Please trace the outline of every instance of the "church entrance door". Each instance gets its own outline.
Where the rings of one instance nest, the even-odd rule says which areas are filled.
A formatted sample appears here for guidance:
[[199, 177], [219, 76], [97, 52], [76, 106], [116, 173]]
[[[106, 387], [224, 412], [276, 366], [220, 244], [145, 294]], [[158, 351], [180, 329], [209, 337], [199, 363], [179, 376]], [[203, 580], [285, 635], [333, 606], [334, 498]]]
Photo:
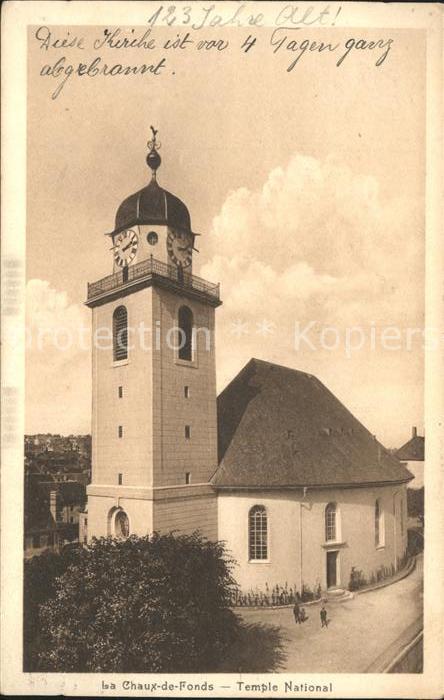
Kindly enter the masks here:
[[331, 588], [337, 586], [337, 563], [338, 551], [328, 551], [326, 554], [327, 559], [326, 563], [327, 571], [327, 588]]

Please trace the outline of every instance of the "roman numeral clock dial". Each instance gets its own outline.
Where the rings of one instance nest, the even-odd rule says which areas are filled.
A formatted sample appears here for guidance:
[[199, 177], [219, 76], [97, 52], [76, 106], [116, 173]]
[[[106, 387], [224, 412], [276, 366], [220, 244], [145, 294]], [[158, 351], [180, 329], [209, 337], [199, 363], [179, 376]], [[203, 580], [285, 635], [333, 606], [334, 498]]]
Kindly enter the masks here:
[[192, 252], [194, 239], [192, 233], [175, 229], [170, 229], [167, 238], [167, 248], [168, 254], [173, 263], [179, 267], [185, 268], [191, 265], [192, 259]]
[[120, 267], [125, 267], [133, 260], [137, 252], [138, 242], [138, 237], [136, 232], [132, 230], [127, 230], [118, 234], [114, 240], [114, 247], [113, 245], [115, 263]]

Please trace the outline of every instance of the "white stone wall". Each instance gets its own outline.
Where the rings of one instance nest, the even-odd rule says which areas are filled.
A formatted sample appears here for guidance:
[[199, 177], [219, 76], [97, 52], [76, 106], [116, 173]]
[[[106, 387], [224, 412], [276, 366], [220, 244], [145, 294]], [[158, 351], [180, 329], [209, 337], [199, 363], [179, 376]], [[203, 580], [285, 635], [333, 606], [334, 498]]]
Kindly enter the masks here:
[[[93, 338], [99, 329], [112, 329], [113, 311], [122, 304], [128, 311], [129, 339], [128, 360], [114, 362], [111, 344], [108, 349], [93, 348], [92, 465], [92, 482], [88, 489], [88, 538], [110, 534], [107, 523], [108, 513], [117, 504], [125, 508], [130, 521], [130, 532], [138, 534], [175, 529], [188, 532], [197, 529], [210, 538], [216, 537], [217, 505], [215, 495], [188, 502], [189, 494], [183, 490], [183, 507], [174, 498], [168, 506], [162, 493], [156, 501], [156, 489], [173, 486], [185, 486], [187, 472], [192, 486], [207, 484], [217, 467], [217, 433], [214, 334], [214, 308], [159, 287], [142, 289], [104, 304], [93, 309]], [[178, 360], [174, 329], [177, 325], [177, 312], [183, 303], [193, 310], [195, 327], [206, 329], [196, 334], [196, 347], [192, 362]], [[141, 323], [153, 331], [145, 335], [145, 348], [135, 341], [135, 334]], [[188, 440], [185, 435], [185, 425], [190, 426], [191, 434]], [[123, 426], [123, 438], [118, 435], [118, 425]], [[119, 398], [118, 387], [123, 386], [123, 397]], [[135, 490], [132, 498], [128, 498], [128, 489]], [[122, 474], [122, 485], [119, 484], [118, 474]], [[188, 399], [184, 394], [188, 386]]]
[[185, 497], [179, 494], [161, 501], [154, 501], [154, 529], [162, 535], [172, 531], [183, 534], [190, 534], [197, 530], [209, 539], [215, 541], [217, 537], [217, 498], [215, 493], [206, 493], [199, 495]]
[[[88, 543], [94, 537], [106, 537], [114, 534], [112, 530], [112, 515], [116, 509], [121, 508], [128, 515], [130, 530], [130, 534], [135, 534], [142, 536], [153, 533], [153, 517], [152, 500], [145, 498], [119, 497], [111, 494], [107, 495], [89, 495], [88, 500], [88, 520], [87, 531]], [[99, 488], [96, 491], [100, 492]]]
[[[277, 584], [301, 589], [303, 583], [313, 590], [319, 583], [322, 589], [326, 589], [326, 551], [338, 549], [338, 587], [348, 587], [351, 566], [362, 570], [367, 577], [381, 565], [388, 567], [404, 554], [407, 546], [407, 518], [406, 485], [391, 487], [308, 490], [304, 499], [301, 490], [242, 492], [218, 492], [218, 537], [226, 542], [229, 551], [237, 561], [235, 576], [242, 590], [256, 589], [265, 591], [265, 583], [271, 588]], [[248, 542], [248, 512], [253, 505], [263, 505], [267, 508], [269, 531], [269, 561], [249, 561]], [[325, 544], [325, 507], [330, 502], [337, 503], [338, 515], [338, 545]], [[376, 498], [380, 499], [384, 513], [385, 546], [375, 547], [374, 509]], [[401, 501], [403, 505], [403, 529], [401, 533]], [[396, 519], [393, 514], [394, 501], [396, 509]]]
[[[184, 484], [187, 471], [191, 474], [191, 484], [207, 483], [217, 468], [216, 378], [214, 340], [214, 308], [198, 301], [185, 298], [163, 289], [156, 288], [153, 292], [153, 322], [161, 328], [160, 351], [153, 351], [153, 397], [154, 474], [153, 481], [154, 486], [170, 486]], [[186, 305], [193, 311], [195, 328], [208, 329], [209, 341], [207, 346], [205, 330], [196, 332], [196, 347], [192, 363], [178, 360], [177, 353], [165, 337], [170, 329], [176, 327], [178, 310], [181, 305]], [[185, 437], [185, 425], [190, 425], [191, 439]], [[189, 398], [185, 398], [184, 386], [189, 386]]]
[[[92, 452], [92, 484], [118, 485], [118, 473], [123, 474], [123, 485], [140, 486], [152, 486], [152, 350], [148, 337], [147, 347], [144, 351], [130, 334], [129, 343], [134, 342], [134, 349], [129, 348], [128, 359], [114, 363], [112, 347], [104, 350], [93, 346]], [[129, 328], [137, 328], [142, 322], [151, 328], [152, 288], [146, 288], [93, 308], [93, 337], [99, 328], [112, 330], [112, 318], [114, 310], [123, 304], [127, 310]], [[118, 425], [123, 425], [123, 438], [118, 437]], [[123, 386], [123, 398], [118, 397], [118, 386]]]

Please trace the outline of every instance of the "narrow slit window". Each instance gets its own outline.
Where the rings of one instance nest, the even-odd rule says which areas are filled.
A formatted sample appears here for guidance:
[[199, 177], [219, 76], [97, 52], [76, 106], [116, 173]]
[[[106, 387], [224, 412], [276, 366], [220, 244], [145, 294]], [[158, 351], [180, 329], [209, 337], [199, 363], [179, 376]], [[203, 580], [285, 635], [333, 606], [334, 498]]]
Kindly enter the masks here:
[[191, 435], [191, 427], [188, 425], [186, 425], [185, 428], [185, 437], [186, 439], [190, 439]]
[[186, 484], [190, 484], [191, 482], [191, 474], [190, 472], [186, 472], [185, 475], [185, 482]]
[[123, 437], [123, 426], [119, 425], [118, 428], [118, 437], [121, 438]]
[[184, 386], [184, 396], [187, 400], [190, 396], [190, 393], [189, 386]]
[[123, 483], [123, 475], [124, 474], [120, 473], [118, 475], [118, 485], [122, 485]]
[[123, 397], [123, 386], [119, 386], [118, 389], [118, 397], [121, 398]]

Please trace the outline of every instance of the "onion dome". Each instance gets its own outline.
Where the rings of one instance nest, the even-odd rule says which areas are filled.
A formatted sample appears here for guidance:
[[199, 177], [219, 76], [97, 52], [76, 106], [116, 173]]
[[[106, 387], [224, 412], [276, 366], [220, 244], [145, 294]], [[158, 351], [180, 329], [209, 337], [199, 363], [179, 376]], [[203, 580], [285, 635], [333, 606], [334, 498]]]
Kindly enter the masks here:
[[135, 225], [151, 224], [164, 225], [191, 232], [191, 221], [189, 212], [185, 204], [177, 197], [159, 186], [156, 176], [157, 170], [162, 162], [157, 149], [161, 146], [156, 140], [157, 130], [151, 127], [153, 138], [148, 143], [149, 151], [146, 158], [147, 165], [152, 171], [151, 181], [146, 187], [126, 198], [119, 207], [116, 214], [114, 234]]

